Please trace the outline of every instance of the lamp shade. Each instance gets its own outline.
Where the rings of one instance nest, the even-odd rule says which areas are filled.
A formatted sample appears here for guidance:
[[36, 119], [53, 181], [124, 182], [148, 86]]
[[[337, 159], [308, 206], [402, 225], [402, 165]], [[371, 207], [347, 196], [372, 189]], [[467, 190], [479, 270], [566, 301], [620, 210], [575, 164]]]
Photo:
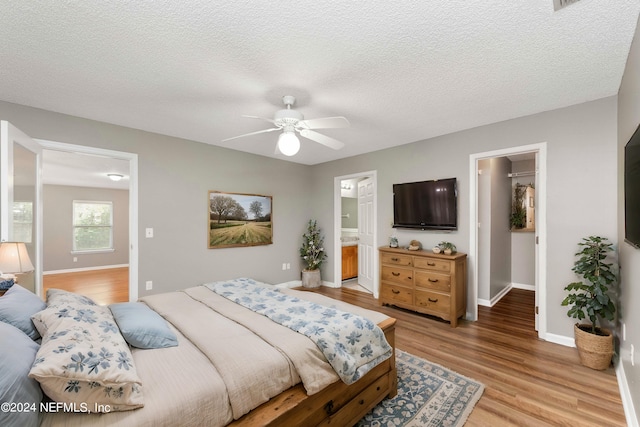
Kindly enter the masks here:
[[300, 147], [300, 142], [294, 132], [290, 132], [284, 131], [279, 137], [277, 146], [280, 151], [283, 154], [287, 156], [293, 156], [299, 151]]
[[34, 267], [29, 257], [25, 244], [21, 242], [2, 242], [0, 245], [0, 272], [5, 273], [21, 273], [33, 271]]

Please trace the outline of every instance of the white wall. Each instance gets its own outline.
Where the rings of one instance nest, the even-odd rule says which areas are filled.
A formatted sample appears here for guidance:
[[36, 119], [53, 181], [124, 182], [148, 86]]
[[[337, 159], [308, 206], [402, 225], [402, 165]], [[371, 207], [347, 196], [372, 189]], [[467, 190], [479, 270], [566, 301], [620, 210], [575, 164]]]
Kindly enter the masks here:
[[[619, 296], [620, 300], [618, 317], [620, 329], [622, 324], [626, 324], [626, 340], [620, 339], [620, 356], [623, 378], [626, 382], [635, 411], [635, 426], [640, 416], [640, 359], [637, 354], [640, 349], [640, 312], [634, 304], [640, 304], [640, 250], [635, 249], [624, 241], [624, 148], [627, 142], [640, 123], [640, 30], [637, 29], [627, 62], [618, 97], [618, 137], [617, 152], [618, 156], [617, 189], [617, 215], [619, 250], [619, 261], [621, 268], [620, 279], [621, 279]], [[635, 347], [634, 367], [632, 363], [630, 353], [631, 344]], [[618, 337], [622, 335], [619, 328]]]
[[490, 158], [491, 168], [491, 225], [490, 296], [493, 300], [511, 285], [511, 235], [509, 217], [511, 209], [511, 183], [508, 174], [511, 170], [511, 163], [506, 157]]

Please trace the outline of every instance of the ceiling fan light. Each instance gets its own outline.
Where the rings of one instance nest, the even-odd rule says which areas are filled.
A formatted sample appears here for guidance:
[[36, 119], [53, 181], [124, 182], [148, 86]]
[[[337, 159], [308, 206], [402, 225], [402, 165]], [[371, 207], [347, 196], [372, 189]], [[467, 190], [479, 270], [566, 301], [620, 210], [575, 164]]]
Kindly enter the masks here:
[[295, 133], [291, 132], [284, 132], [279, 136], [277, 145], [280, 152], [287, 156], [293, 156], [299, 151], [300, 147], [300, 142]]

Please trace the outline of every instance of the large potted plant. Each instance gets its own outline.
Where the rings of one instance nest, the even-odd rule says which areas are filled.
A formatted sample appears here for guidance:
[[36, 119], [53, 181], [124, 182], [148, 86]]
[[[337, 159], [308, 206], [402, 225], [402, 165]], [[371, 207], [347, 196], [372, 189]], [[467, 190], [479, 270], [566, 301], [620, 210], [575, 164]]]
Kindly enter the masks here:
[[302, 286], [308, 288], [316, 288], [321, 286], [321, 282], [320, 267], [326, 258], [326, 254], [323, 247], [324, 240], [316, 220], [309, 220], [306, 233], [303, 234], [303, 241], [300, 252], [305, 267], [302, 272]]
[[578, 322], [574, 325], [575, 343], [579, 353], [582, 364], [594, 369], [603, 370], [609, 367], [614, 351], [613, 335], [611, 331], [597, 324], [604, 319], [613, 321], [616, 308], [614, 303], [609, 294], [611, 287], [617, 283], [616, 273], [613, 269], [614, 265], [606, 261], [607, 256], [612, 250], [612, 244], [605, 238], [594, 236], [590, 236], [578, 244], [582, 249], [574, 255], [578, 257], [572, 269], [576, 274], [582, 277], [583, 281], [571, 283], [564, 288], [569, 292], [562, 302], [562, 306], [570, 306], [567, 315], [582, 321], [587, 317], [591, 324]]

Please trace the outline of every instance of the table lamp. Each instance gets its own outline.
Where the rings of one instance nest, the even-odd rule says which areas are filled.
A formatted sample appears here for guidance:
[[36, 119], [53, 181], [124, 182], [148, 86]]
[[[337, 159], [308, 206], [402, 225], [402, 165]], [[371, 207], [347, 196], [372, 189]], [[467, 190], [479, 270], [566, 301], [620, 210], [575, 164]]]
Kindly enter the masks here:
[[14, 273], [17, 274], [33, 271], [34, 267], [30, 259], [24, 242], [0, 242], [0, 275], [4, 278], [13, 278], [16, 283], [17, 279]]

